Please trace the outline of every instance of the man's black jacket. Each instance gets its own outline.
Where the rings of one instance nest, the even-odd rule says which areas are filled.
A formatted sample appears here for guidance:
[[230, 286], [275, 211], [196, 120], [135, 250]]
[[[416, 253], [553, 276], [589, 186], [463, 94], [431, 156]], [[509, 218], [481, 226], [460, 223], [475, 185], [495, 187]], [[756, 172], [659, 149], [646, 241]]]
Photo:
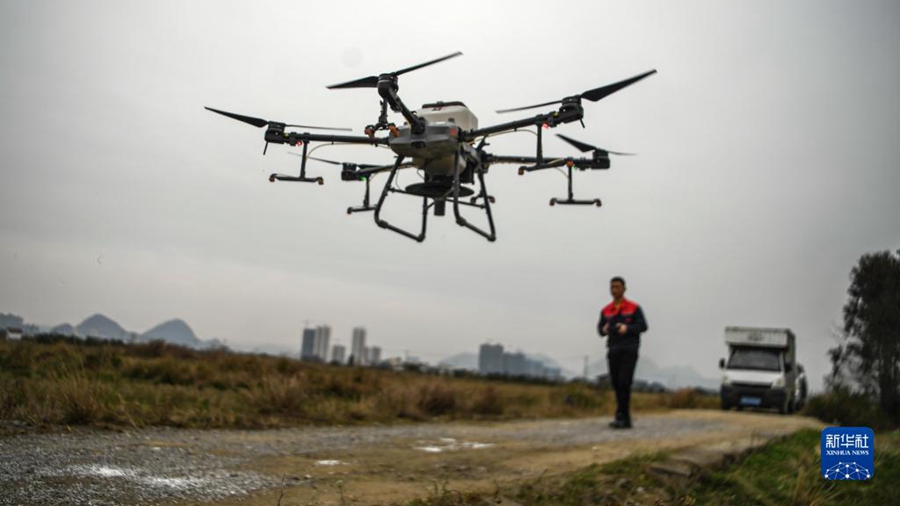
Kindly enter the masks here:
[[[649, 328], [640, 306], [632, 301], [623, 298], [619, 307], [617, 309], [614, 302], [609, 304], [602, 309], [597, 332], [602, 336], [609, 336], [607, 342], [608, 348], [638, 348], [640, 344], [640, 335]], [[625, 334], [620, 334], [617, 327], [620, 323], [625, 324], [627, 329]], [[608, 333], [603, 333], [603, 327], [609, 323]]]

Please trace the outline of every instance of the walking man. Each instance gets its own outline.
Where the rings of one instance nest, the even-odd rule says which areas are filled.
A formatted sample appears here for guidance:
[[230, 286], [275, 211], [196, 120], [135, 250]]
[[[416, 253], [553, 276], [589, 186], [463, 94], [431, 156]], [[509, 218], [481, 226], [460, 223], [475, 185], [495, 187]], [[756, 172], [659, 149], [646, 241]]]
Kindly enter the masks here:
[[622, 277], [613, 277], [610, 282], [610, 292], [614, 300], [602, 309], [597, 331], [602, 336], [608, 336], [607, 343], [608, 350], [607, 354], [609, 377], [616, 394], [617, 409], [614, 421], [609, 425], [616, 429], [626, 429], [632, 427], [630, 412], [630, 394], [640, 341], [640, 334], [648, 329], [641, 307], [633, 301], [623, 298], [627, 287]]

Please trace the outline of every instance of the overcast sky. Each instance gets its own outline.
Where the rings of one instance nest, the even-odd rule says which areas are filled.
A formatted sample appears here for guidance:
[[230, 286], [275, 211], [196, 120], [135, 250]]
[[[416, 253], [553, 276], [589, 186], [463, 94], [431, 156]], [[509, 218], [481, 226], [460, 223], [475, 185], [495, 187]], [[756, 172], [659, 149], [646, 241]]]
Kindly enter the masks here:
[[[716, 378], [725, 325], [788, 327], [794, 329], [813, 386], [820, 387], [853, 266], [863, 253], [900, 247], [900, 30], [900, 4], [893, 2], [462, 2], [450, 5], [414, 2], [4, 2], [0, 6], [0, 309], [39, 324], [76, 323], [98, 311], [140, 332], [170, 318], [183, 318], [201, 338], [219, 337], [230, 344], [277, 343], [298, 347], [304, 321], [332, 324], [332, 338], [349, 345], [352, 327], [362, 325], [388, 357], [406, 350], [427, 360], [476, 349], [485, 340], [552, 356], [579, 372], [584, 357], [602, 358], [605, 344], [595, 333], [598, 309], [609, 301], [608, 279], [619, 274], [628, 280], [628, 296], [643, 305], [651, 329], [643, 338], [642, 354], [663, 365], [687, 365]], [[402, 68], [460, 50], [464, 56], [400, 77], [400, 95], [408, 105], [461, 99], [484, 126], [517, 118], [492, 111], [557, 99], [656, 68], [660, 73], [597, 103], [585, 102], [585, 128], [573, 123], [552, 130], [608, 149], [640, 153], [614, 159], [612, 170], [576, 174], [576, 198], [603, 198], [603, 208], [548, 207], [550, 197], [565, 197], [566, 179], [554, 170], [517, 176], [515, 166], [493, 166], [486, 180], [496, 200], [497, 243], [489, 243], [445, 217], [430, 219], [428, 240], [422, 245], [377, 227], [370, 213], [347, 216], [344, 209], [361, 203], [363, 185], [341, 182], [337, 168], [310, 163], [310, 173], [325, 176], [326, 186], [267, 182], [269, 172], [298, 172], [298, 161], [285, 146], [272, 146], [263, 158], [262, 130], [207, 112], [203, 105], [293, 123], [352, 127], [357, 134], [378, 115], [376, 90], [326, 90], [326, 85]], [[364, 163], [391, 161], [390, 151], [364, 146], [330, 146], [317, 151], [321, 156]], [[387, 219], [415, 228], [419, 201], [397, 194], [384, 209]], [[535, 137], [516, 133], [491, 140], [493, 153], [531, 155]], [[577, 154], [554, 136], [544, 143], [547, 154]], [[400, 184], [415, 182], [410, 171], [401, 175]]]

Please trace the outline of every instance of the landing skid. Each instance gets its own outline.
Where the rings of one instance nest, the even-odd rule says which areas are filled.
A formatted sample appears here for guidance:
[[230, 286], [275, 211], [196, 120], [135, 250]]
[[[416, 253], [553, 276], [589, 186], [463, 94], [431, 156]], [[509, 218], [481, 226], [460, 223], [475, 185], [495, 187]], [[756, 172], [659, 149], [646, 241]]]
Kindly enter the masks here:
[[549, 203], [550, 206], [561, 205], [596, 205], [597, 207], [601, 207], [602, 203], [600, 199], [584, 200], [573, 199], [571, 198], [563, 200], [563, 199], [552, 198]]
[[[496, 232], [490, 207], [495, 199], [487, 194], [482, 167], [479, 160], [476, 170], [481, 188], [479, 194], [473, 197], [467, 202], [461, 201], [460, 197], [467, 197], [471, 195], [471, 190], [461, 186], [459, 164], [460, 153], [457, 151], [453, 183], [442, 192], [435, 192], [434, 188], [428, 187], [429, 196], [422, 196], [422, 211], [421, 229], [417, 234], [394, 225], [379, 217], [388, 193], [401, 193], [416, 196], [421, 196], [411, 192], [398, 189], [392, 187], [394, 179], [404, 157], [398, 156], [392, 168], [377, 204], [374, 208], [374, 219], [377, 225], [419, 242], [424, 241], [426, 236], [428, 209], [434, 206], [436, 216], [444, 216], [446, 202], [452, 202], [456, 223], [477, 233], [492, 242], [496, 240]], [[488, 220], [490, 232], [485, 231], [467, 221], [460, 213], [460, 205], [484, 209]], [[358, 209], [348, 209], [348, 213], [354, 212]], [[479, 199], [484, 204], [476, 204]], [[413, 191], [422, 191], [421, 187]], [[370, 210], [363, 207], [361, 210]], [[419, 184], [410, 186], [423, 186]]]

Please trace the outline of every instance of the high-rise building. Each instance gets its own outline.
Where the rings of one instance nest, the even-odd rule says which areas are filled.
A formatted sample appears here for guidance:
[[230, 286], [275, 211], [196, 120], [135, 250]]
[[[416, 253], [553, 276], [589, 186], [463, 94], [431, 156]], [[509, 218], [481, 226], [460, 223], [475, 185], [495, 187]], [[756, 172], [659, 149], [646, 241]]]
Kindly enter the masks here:
[[314, 355], [322, 361], [327, 361], [329, 348], [330, 334], [331, 328], [327, 325], [316, 326], [315, 335]]
[[336, 362], [342, 364], [345, 362], [345, 354], [346, 350], [344, 346], [336, 344], [332, 348], [331, 361]]
[[526, 375], [534, 377], [542, 377], [546, 376], [544, 364], [538, 360], [534, 360], [526, 357], [525, 364], [526, 369], [525, 372]]
[[366, 329], [362, 327], [357, 327], [353, 329], [352, 336], [352, 340], [351, 353], [354, 359], [354, 365], [364, 365], [366, 362], [366, 348], [365, 344], [366, 336]]
[[381, 348], [377, 346], [372, 347], [368, 348], [367, 359], [367, 363], [373, 365], [378, 365], [381, 361]]
[[311, 328], [306, 328], [303, 330], [301, 350], [300, 356], [302, 360], [309, 360], [315, 358], [315, 352], [316, 330]]
[[502, 374], [504, 371], [504, 358], [503, 346], [500, 344], [493, 345], [485, 343], [481, 345], [479, 353], [479, 372], [483, 374]]
[[519, 376], [528, 374], [525, 355], [521, 352], [515, 353], [504, 353], [503, 360], [504, 365], [503, 370], [504, 373], [512, 376]]

